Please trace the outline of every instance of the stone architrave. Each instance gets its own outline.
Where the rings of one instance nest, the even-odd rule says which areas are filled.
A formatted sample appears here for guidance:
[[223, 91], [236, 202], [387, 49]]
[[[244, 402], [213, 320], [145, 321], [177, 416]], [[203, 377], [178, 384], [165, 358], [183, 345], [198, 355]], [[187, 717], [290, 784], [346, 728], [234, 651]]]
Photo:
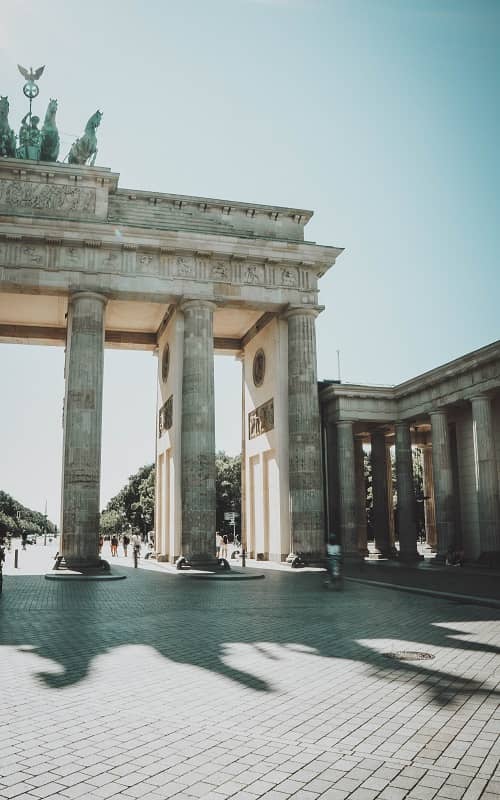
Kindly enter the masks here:
[[426, 536], [426, 544], [433, 551], [437, 552], [437, 539], [435, 509], [434, 484], [432, 458], [432, 446], [428, 445], [423, 445], [423, 479], [424, 503], [424, 509]]
[[374, 533], [376, 549], [380, 555], [387, 557], [391, 554], [387, 475], [387, 450], [384, 430], [379, 428], [373, 431], [371, 435], [371, 453]]
[[180, 308], [184, 315], [181, 455], [182, 469], [182, 555], [195, 565], [214, 562], [214, 541], [216, 525], [215, 461], [214, 353], [213, 342], [213, 313], [216, 307], [214, 303], [204, 300], [190, 299], [182, 302]]
[[342, 421], [337, 424], [337, 453], [338, 463], [340, 514], [340, 536], [344, 557], [358, 559], [360, 555], [358, 542], [357, 521], [357, 504], [355, 454], [353, 423], [349, 421]]
[[99, 501], [100, 496], [101, 439], [104, 348], [104, 313], [107, 300], [103, 295], [87, 292], [80, 292], [72, 295], [69, 304], [65, 374], [66, 385], [64, 416], [63, 479], [62, 504], [62, 532], [60, 553], [69, 567], [84, 570], [98, 567], [101, 562], [98, 552], [100, 513]]
[[300, 308], [289, 308], [285, 314], [288, 324], [288, 408], [289, 436], [289, 479], [291, 540], [294, 551], [307, 552], [309, 562], [323, 562], [325, 555], [325, 537], [323, 519], [323, 498], [319, 404], [317, 385], [315, 319], [319, 312], [316, 308]]
[[430, 412], [432, 435], [432, 467], [434, 490], [437, 543], [438, 552], [436, 557], [444, 562], [448, 550], [456, 546], [454, 497], [452, 467], [447, 414], [443, 409]]
[[495, 448], [495, 442], [492, 419], [491, 401], [488, 395], [481, 395], [472, 398], [472, 416], [474, 453], [480, 541], [480, 558], [487, 559], [489, 554], [500, 552], [500, 519], [498, 475]]
[[368, 556], [367, 537], [366, 491], [364, 467], [364, 456], [363, 441], [361, 437], [355, 437], [355, 460], [356, 482], [356, 506], [357, 528], [358, 533], [357, 538], [358, 549], [361, 556]]
[[413, 466], [410, 427], [407, 422], [399, 421], [395, 425], [396, 467], [397, 494], [398, 500], [398, 524], [400, 551], [400, 559], [405, 560], [416, 560], [418, 556], [417, 547], [416, 502], [413, 481]]

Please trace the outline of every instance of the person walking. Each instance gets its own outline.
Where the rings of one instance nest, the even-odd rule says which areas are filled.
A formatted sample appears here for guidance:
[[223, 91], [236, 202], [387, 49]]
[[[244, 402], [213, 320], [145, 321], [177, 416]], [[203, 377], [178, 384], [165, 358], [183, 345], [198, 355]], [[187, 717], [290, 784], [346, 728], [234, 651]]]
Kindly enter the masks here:
[[117, 556], [118, 542], [118, 537], [114, 534], [111, 539], [111, 555], [113, 556]]
[[132, 541], [133, 549], [134, 553], [136, 553], [138, 558], [140, 556], [141, 546], [141, 538], [138, 533], [134, 533], [132, 537]]
[[128, 553], [128, 547], [130, 543], [130, 539], [126, 532], [125, 532], [122, 537], [122, 544], [124, 552], [124, 556], [127, 557]]
[[222, 537], [222, 543], [220, 549], [220, 558], [222, 558], [227, 559], [228, 555], [228, 537], [225, 533]]
[[222, 536], [221, 535], [219, 531], [216, 531], [216, 557], [218, 560], [221, 556], [221, 550], [223, 542]]

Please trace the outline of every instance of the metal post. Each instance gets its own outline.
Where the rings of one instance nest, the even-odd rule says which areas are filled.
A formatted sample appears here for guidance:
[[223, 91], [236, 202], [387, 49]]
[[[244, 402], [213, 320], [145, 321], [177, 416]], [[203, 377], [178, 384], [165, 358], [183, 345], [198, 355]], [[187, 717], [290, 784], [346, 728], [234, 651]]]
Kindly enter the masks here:
[[134, 568], [137, 568], [138, 566], [138, 556], [137, 547], [134, 546], [133, 551], [134, 564]]
[[14, 552], [14, 567], [17, 568], [18, 568], [18, 549], [16, 548]]
[[243, 545], [242, 552], [242, 567], [245, 567], [246, 565], [246, 553], [245, 548]]

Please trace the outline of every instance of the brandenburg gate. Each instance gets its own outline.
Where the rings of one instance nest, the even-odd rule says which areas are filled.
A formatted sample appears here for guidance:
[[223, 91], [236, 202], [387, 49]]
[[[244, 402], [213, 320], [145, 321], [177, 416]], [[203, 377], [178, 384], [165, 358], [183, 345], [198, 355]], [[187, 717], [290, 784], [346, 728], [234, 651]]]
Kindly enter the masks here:
[[318, 303], [318, 281], [342, 250], [304, 241], [304, 228], [312, 212], [297, 209], [119, 188], [118, 175], [106, 168], [5, 157], [0, 159], [0, 342], [58, 344], [66, 347], [62, 494], [61, 553], [70, 568], [98, 570], [103, 363], [104, 347], [145, 349], [158, 353], [156, 544], [159, 559], [173, 561], [182, 555], [195, 565], [213, 562], [215, 522], [214, 353], [228, 353], [242, 360], [243, 522], [248, 553], [279, 561], [292, 550], [305, 552], [311, 564], [324, 559], [323, 495], [316, 362], [315, 320], [321, 309]]

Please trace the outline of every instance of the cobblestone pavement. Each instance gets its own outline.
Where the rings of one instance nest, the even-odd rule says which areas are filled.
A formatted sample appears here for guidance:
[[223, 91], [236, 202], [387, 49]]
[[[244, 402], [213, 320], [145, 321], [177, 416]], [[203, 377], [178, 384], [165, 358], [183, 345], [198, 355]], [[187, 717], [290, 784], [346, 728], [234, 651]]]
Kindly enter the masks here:
[[[124, 581], [63, 583], [45, 580], [30, 563], [50, 556], [50, 548], [23, 555], [17, 575], [8, 562], [0, 606], [0, 798], [170, 798], [305, 799], [413, 800], [491, 800], [500, 796], [499, 610], [348, 582], [344, 592], [325, 592], [321, 573], [265, 570], [264, 581], [203, 581], [159, 567], [133, 570], [123, 558], [114, 559], [113, 569], [128, 576]], [[427, 652], [432, 660], [399, 662], [390, 656], [401, 650]]]

